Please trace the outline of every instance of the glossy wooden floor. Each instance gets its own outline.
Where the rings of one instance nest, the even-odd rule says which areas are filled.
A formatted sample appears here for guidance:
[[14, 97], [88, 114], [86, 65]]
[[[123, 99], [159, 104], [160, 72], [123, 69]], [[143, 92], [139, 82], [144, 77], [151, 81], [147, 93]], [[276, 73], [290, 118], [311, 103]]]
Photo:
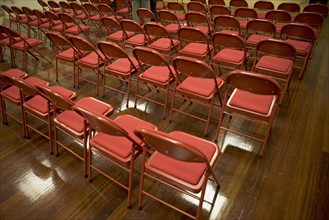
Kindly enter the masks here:
[[[265, 155], [261, 160], [257, 156], [260, 143], [235, 135], [221, 133], [219, 142], [222, 148], [222, 153], [216, 166], [216, 172], [220, 179], [221, 188], [213, 206], [205, 203], [203, 207], [202, 219], [329, 219], [329, 96], [328, 51], [329, 31], [328, 19], [303, 80], [297, 80], [297, 74], [293, 79], [288, 97], [280, 108], [267, 147]], [[0, 219], [109, 219], [184, 219], [187, 218], [153, 200], [144, 196], [143, 210], [137, 208], [138, 187], [140, 170], [140, 158], [137, 159], [134, 180], [133, 205], [131, 209], [126, 208], [126, 191], [94, 171], [94, 179], [91, 184], [83, 177], [81, 161], [63, 149], [58, 157], [48, 154], [48, 140], [32, 132], [29, 140], [22, 138], [21, 125], [9, 118], [9, 126], [0, 124]], [[178, 114], [174, 114], [173, 122], [169, 124], [168, 119], [162, 121], [162, 108], [148, 102], [140, 101], [136, 109], [131, 101], [128, 110], [125, 106], [126, 97], [114, 92], [107, 91], [105, 98], [98, 97], [116, 107], [114, 116], [128, 113], [154, 123], [163, 131], [182, 130], [202, 137], [204, 123]], [[193, 213], [196, 207], [195, 202], [165, 187], [146, 181], [147, 188]], [[37, 63], [29, 57], [29, 73], [49, 81], [55, 86], [54, 65], [48, 65], [44, 60]], [[78, 98], [95, 95], [95, 89], [93, 85], [83, 82], [77, 91]], [[216, 108], [207, 138], [213, 142], [220, 109]], [[116, 168], [100, 161], [117, 178], [125, 181], [128, 176]], [[72, 78], [60, 75], [59, 85], [72, 89]], [[0, 65], [0, 70], [10, 69], [8, 51], [6, 50], [5, 62]], [[250, 125], [238, 120], [231, 120], [232, 126], [241, 126], [244, 130]], [[43, 47], [41, 51], [50, 58], [55, 57], [50, 47]], [[214, 191], [210, 183], [207, 193], [208, 201], [212, 198]], [[60, 69], [70, 71], [69, 66], [60, 65]], [[203, 111], [195, 107], [192, 111]], [[17, 66], [22, 67], [21, 59]], [[13, 106], [7, 105], [10, 109], [14, 110]], [[253, 126], [256, 132], [262, 132]]]

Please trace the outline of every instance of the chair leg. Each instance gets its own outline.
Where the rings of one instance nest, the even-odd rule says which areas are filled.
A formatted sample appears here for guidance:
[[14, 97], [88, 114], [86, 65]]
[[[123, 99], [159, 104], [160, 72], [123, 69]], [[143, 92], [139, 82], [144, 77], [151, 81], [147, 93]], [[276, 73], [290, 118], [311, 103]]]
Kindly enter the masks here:
[[142, 199], [143, 191], [144, 179], [145, 165], [146, 161], [147, 151], [145, 148], [143, 151], [142, 163], [142, 167], [140, 181], [140, 185], [138, 201], [138, 209], [141, 210], [142, 208]]

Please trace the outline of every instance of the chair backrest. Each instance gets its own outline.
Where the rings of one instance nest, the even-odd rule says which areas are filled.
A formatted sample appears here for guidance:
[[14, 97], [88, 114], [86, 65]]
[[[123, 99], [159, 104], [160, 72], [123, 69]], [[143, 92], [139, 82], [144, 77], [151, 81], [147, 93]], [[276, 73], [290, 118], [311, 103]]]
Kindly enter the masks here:
[[227, 15], [219, 15], [215, 17], [214, 22], [214, 26], [218, 29], [231, 29], [238, 30], [239, 34], [240, 32], [240, 24], [238, 20], [233, 16]]
[[85, 3], [84, 5], [83, 3], [83, 6], [90, 17], [96, 15], [100, 15], [100, 12], [98, 8], [93, 4], [89, 3]]
[[115, 13], [113, 9], [108, 5], [104, 4], [99, 4], [97, 5], [99, 12], [100, 12], [102, 16], [111, 16], [115, 15]]
[[171, 1], [169, 1], [167, 5], [168, 10], [170, 10], [174, 12], [174, 13], [178, 12], [182, 12], [185, 13], [185, 9], [183, 4], [179, 2]]
[[59, 19], [63, 22], [64, 25], [66, 25], [66, 23], [71, 23], [76, 24], [76, 21], [73, 17], [66, 13], [61, 12], [59, 13], [58, 14]]
[[148, 23], [144, 25], [144, 29], [146, 33], [150, 36], [154, 36], [162, 38], [170, 38], [171, 40], [171, 36], [167, 30], [163, 25], [155, 23]]
[[199, 12], [205, 14], [207, 13], [207, 9], [205, 5], [205, 4], [202, 3], [197, 1], [191, 1], [187, 3], [187, 6], [188, 12]]
[[257, 32], [258, 33], [273, 35], [274, 36], [276, 32], [276, 26], [271, 22], [267, 20], [261, 19], [256, 19], [248, 21], [246, 28], [247, 32], [247, 35], [250, 34]]
[[62, 35], [58, 33], [54, 32], [47, 32], [46, 35], [47, 38], [51, 41], [53, 46], [54, 46], [61, 51], [62, 51], [67, 48], [74, 48], [72, 49], [76, 50], [74, 46], [71, 44], [69, 40]]
[[47, 17], [44, 12], [37, 9], [33, 9], [33, 11], [36, 16], [39, 20], [47, 19]]
[[293, 13], [298, 13], [300, 12], [300, 8], [299, 4], [298, 4], [294, 2], [284, 2], [280, 4], [279, 3], [278, 9]]
[[245, 41], [238, 35], [230, 33], [224, 33], [218, 32], [213, 35], [212, 39], [214, 46], [218, 46], [221, 48], [229, 48], [241, 50], [245, 51]]
[[229, 5], [229, 6], [238, 8], [241, 7], [248, 7], [248, 2], [245, 0], [230, 0]]
[[210, 31], [210, 26], [208, 18], [202, 13], [194, 11], [192, 12], [188, 12], [185, 17], [188, 24], [188, 25], [194, 27], [192, 26], [201, 25], [199, 24], [204, 25], [208, 27], [208, 31]]
[[167, 66], [170, 72], [171, 77], [174, 77], [174, 75], [171, 70], [170, 65], [168, 61], [164, 56], [164, 55], [157, 51], [153, 49], [146, 47], [140, 47], [136, 46], [138, 47], [133, 48], [132, 52], [134, 56], [137, 60], [138, 61], [140, 66], [142, 67], [143, 65], [141, 64], [145, 64], [153, 66]]
[[50, 8], [48, 4], [43, 0], [38, 0], [39, 5], [42, 7], [43, 11], [49, 10]]
[[282, 40], [274, 39], [266, 39], [268, 40], [263, 40], [258, 43], [256, 47], [256, 56], [261, 53], [264, 54], [271, 55], [284, 58], [293, 60], [296, 58], [297, 54], [295, 47], [288, 43]]
[[313, 28], [310, 26], [306, 24], [296, 23], [291, 23], [284, 25], [281, 29], [281, 36], [283, 37], [294, 38], [302, 40], [312, 41], [313, 42], [315, 40], [316, 34]]
[[88, 121], [89, 125], [93, 129], [97, 132], [100, 132], [108, 135], [125, 137], [129, 140], [136, 145], [140, 146], [139, 145], [134, 139], [130, 137], [129, 133], [122, 128], [118, 125], [112, 120], [104, 115], [98, 114], [87, 108], [76, 105], [72, 108], [80, 114]]
[[207, 43], [208, 45], [208, 38], [203, 32], [198, 29], [194, 27], [181, 27], [178, 31], [178, 36], [180, 41], [198, 42]]
[[73, 10], [75, 14], [86, 13], [85, 8], [81, 5], [75, 2], [71, 2], [70, 5]]
[[25, 40], [25, 38], [23, 37], [15, 31], [10, 28], [6, 27], [7, 26], [2, 26], [2, 27], [4, 31], [11, 40], [12, 42], [16, 42], [18, 38], [19, 39], [23, 41], [28, 45], [30, 44]]
[[22, 6], [22, 9], [25, 14], [28, 18], [30, 20], [31, 20], [36, 16], [34, 12], [31, 8], [24, 6]]
[[145, 128], [139, 128], [134, 130], [135, 135], [145, 143], [147, 148], [148, 147], [162, 154], [175, 159], [187, 162], [205, 163], [210, 169], [210, 166], [206, 156], [201, 152], [190, 146], [177, 140], [163, 132], [157, 130], [153, 130]]
[[60, 21], [61, 23], [61, 20], [57, 14], [51, 11], [45, 11], [45, 15], [46, 15], [50, 23], [50, 24], [52, 27], [56, 25], [57, 23], [55, 22]]
[[292, 22], [291, 21], [291, 16], [287, 11], [281, 10], [269, 10], [265, 15], [265, 19], [273, 22], [288, 23]]
[[66, 1], [59, 1], [59, 4], [62, 10], [62, 12], [68, 13], [73, 12], [73, 10], [70, 4], [71, 3], [69, 3]]
[[254, 19], [258, 18], [258, 15], [256, 11], [255, 10], [255, 9], [244, 7], [240, 7], [235, 10], [234, 15], [236, 18], [240, 18], [249, 19], [249, 18]]
[[57, 2], [53, 0], [49, 0], [48, 3], [48, 4], [51, 8], [52, 10], [57, 11], [61, 11], [61, 7], [58, 2]]
[[225, 6], [226, 5], [224, 0], [208, 0], [208, 5], [212, 6], [213, 5], [220, 5]]
[[218, 87], [216, 79], [216, 75], [214, 71], [211, 66], [204, 61], [195, 58], [182, 56], [178, 56], [173, 59], [173, 66], [177, 72], [177, 73], [182, 74], [193, 77], [208, 78], [213, 78], [216, 84], [216, 88], [218, 88]]
[[115, 58], [117, 59], [124, 58], [128, 59], [132, 65], [134, 67], [135, 67], [129, 56], [125, 50], [117, 44], [113, 43], [114, 42], [102, 41], [98, 41], [97, 44], [98, 49], [101, 51], [108, 60]]
[[323, 17], [327, 17], [328, 13], [328, 6], [323, 4], [310, 4], [306, 6], [305, 6], [303, 10], [303, 12], [314, 12], [322, 14]]
[[27, 83], [24, 79], [14, 77], [10, 77], [10, 79], [15, 86], [18, 87], [21, 93], [30, 96], [34, 96], [39, 95], [39, 93], [37, 89], [31, 85]]
[[106, 31], [113, 32], [114, 32], [118, 30], [122, 30], [123, 29], [120, 23], [115, 19], [108, 17], [102, 17], [101, 20], [102, 25], [108, 30]]
[[273, 10], [275, 8], [273, 3], [270, 1], [259, 0], [255, 2], [254, 5], [254, 9], [265, 10]]
[[11, 18], [15, 16], [15, 14], [13, 10], [9, 7], [5, 5], [2, 4], [1, 6], [3, 10], [7, 12], [9, 16], [10, 18], [11, 16]]
[[38, 84], [37, 86], [36, 84], [36, 88], [42, 92], [46, 97], [53, 105], [56, 109], [61, 110], [73, 110], [73, 107], [75, 104], [71, 99], [60, 94], [53, 90], [50, 86]]
[[240, 70], [236, 70], [231, 72], [226, 76], [226, 78], [225, 82], [228, 87], [230, 85], [237, 89], [261, 95], [274, 95], [279, 96], [281, 92], [280, 85], [271, 77], [263, 74]]
[[120, 22], [120, 23], [122, 27], [125, 31], [129, 31], [137, 33], [144, 33], [144, 31], [142, 27], [135, 21], [128, 19], [122, 19]]
[[212, 5], [209, 10], [211, 17], [213, 20], [216, 16], [221, 15], [231, 15], [231, 13], [230, 9], [223, 5]]
[[320, 14], [316, 12], [303, 12], [297, 15], [296, 16], [294, 20], [295, 23], [300, 23], [307, 24], [314, 28], [319, 29], [321, 29], [323, 25], [324, 21], [324, 17]]
[[176, 15], [171, 11], [164, 9], [163, 10], [159, 10], [158, 13], [159, 21], [163, 24], [167, 24], [168, 22], [171, 23], [175, 23], [180, 25], [179, 21]]
[[94, 45], [89, 41], [79, 36], [71, 36], [70, 35], [69, 40], [71, 43], [80, 53], [81, 54], [88, 52], [90, 52], [88, 53], [94, 52], [98, 54], [99, 59], [102, 59], [100, 55], [97, 51]]
[[139, 18], [141, 26], [142, 24], [143, 26], [146, 22], [147, 24], [146, 19], [157, 21], [157, 19], [153, 12], [150, 9], [146, 8], [138, 8], [137, 10], [137, 14]]

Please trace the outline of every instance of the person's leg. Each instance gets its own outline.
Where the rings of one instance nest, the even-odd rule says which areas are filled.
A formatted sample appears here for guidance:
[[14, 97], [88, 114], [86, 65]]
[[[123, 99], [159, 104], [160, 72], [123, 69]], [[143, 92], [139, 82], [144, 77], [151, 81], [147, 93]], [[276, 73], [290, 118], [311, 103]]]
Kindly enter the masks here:
[[153, 12], [156, 17], [158, 17], [157, 14], [156, 6], [157, 4], [157, 0], [150, 0], [150, 8], [152, 12]]

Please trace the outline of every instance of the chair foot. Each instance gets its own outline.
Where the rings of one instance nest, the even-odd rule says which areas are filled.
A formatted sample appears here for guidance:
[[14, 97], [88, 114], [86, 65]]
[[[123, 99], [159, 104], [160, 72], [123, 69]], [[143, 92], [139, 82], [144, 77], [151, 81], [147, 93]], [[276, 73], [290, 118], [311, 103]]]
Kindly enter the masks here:
[[142, 210], [142, 207], [140, 206], [139, 205], [138, 210]]
[[3, 122], [4, 125], [8, 125], [8, 122]]
[[263, 155], [257, 154], [257, 158], [260, 159], [264, 158], [263, 157]]
[[51, 152], [50, 151], [50, 155], [53, 155], [55, 153]]
[[91, 179], [89, 179], [89, 183], [90, 183], [94, 180]]
[[85, 173], [84, 178], [87, 178], [89, 176], [86, 174]]
[[131, 209], [132, 205], [127, 205], [127, 208], [130, 209]]
[[57, 152], [56, 157], [59, 157], [59, 153], [58, 154]]

